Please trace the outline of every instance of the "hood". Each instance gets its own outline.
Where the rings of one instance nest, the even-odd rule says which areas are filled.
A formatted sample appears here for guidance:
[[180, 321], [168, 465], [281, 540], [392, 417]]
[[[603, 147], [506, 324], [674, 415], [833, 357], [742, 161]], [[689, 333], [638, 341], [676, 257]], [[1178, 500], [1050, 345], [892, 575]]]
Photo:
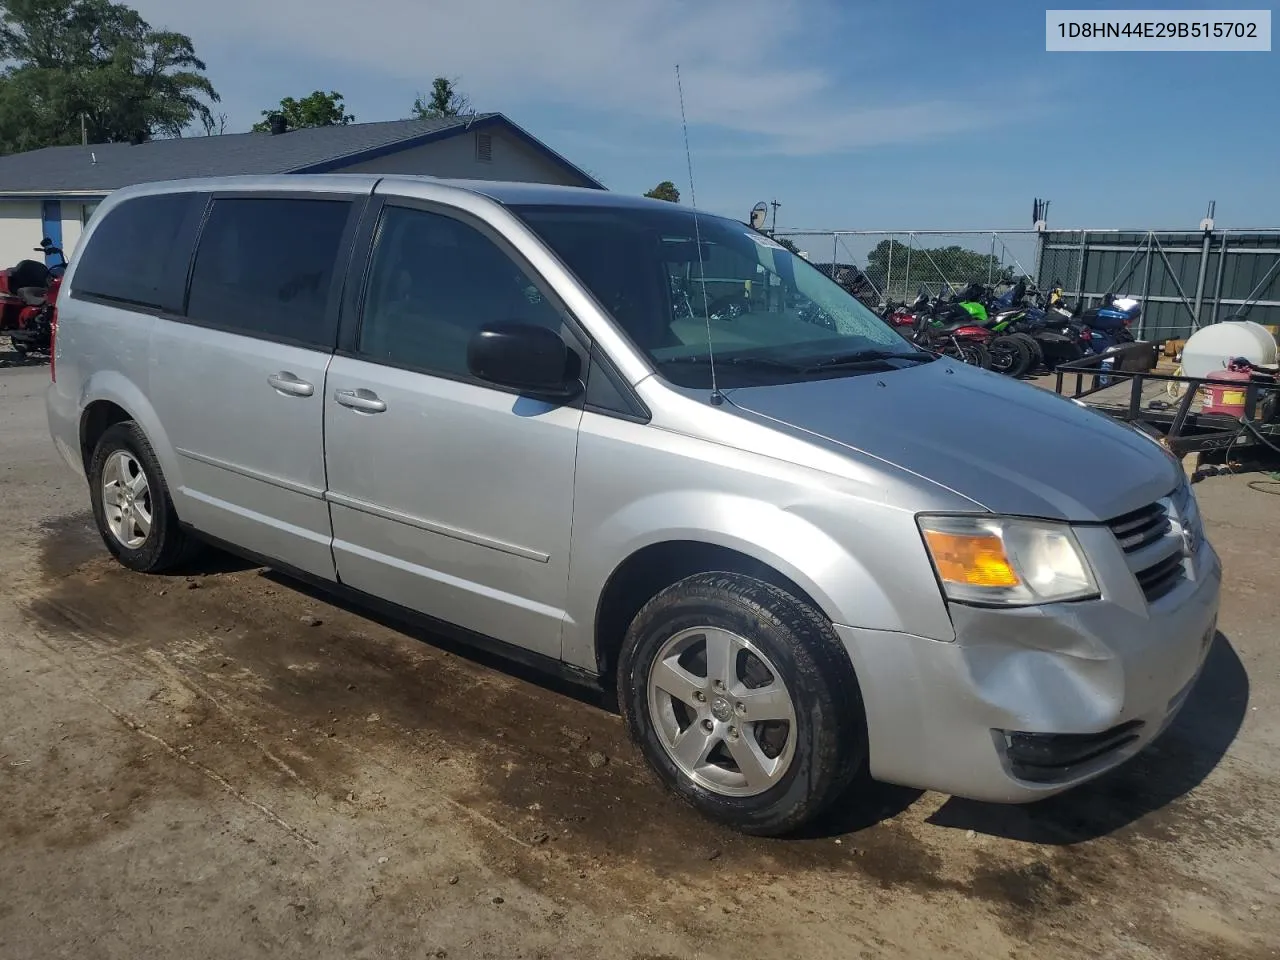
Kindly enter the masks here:
[[834, 447], [858, 451], [929, 479], [998, 513], [1083, 522], [1108, 520], [1147, 505], [1172, 491], [1182, 469], [1165, 451], [1130, 427], [1052, 392], [944, 359], [907, 368], [791, 384], [744, 387], [726, 391], [728, 406], [769, 419], [774, 427]]

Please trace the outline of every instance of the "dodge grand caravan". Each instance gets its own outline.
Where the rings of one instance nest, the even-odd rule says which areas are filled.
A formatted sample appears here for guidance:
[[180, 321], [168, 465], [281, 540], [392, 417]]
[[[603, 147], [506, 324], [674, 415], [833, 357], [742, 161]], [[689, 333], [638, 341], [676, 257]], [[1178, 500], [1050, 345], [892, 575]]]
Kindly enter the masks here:
[[185, 181], [128, 188], [105, 200], [83, 238], [60, 295], [47, 415], [58, 450], [85, 479], [106, 549], [132, 570], [160, 571], [185, 561], [196, 544], [209, 541], [320, 584], [616, 691], [627, 727], [660, 779], [704, 813], [750, 833], [787, 833], [832, 804], [861, 768], [884, 781], [1002, 803], [1034, 800], [1083, 782], [1133, 756], [1168, 725], [1197, 677], [1215, 628], [1221, 573], [1181, 466], [1147, 437], [1055, 395], [917, 350], [812, 266], [745, 225], [662, 202], [548, 186], [339, 175]]

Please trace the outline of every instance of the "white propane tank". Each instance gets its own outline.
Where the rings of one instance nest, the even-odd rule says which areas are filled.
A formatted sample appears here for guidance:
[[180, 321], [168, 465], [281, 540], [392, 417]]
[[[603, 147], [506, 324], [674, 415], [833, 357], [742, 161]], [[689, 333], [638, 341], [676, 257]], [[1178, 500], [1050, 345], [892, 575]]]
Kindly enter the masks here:
[[1222, 370], [1226, 362], [1233, 358], [1242, 357], [1257, 365], [1274, 366], [1277, 361], [1277, 342], [1267, 329], [1259, 324], [1247, 321], [1225, 321], [1202, 328], [1194, 333], [1184, 344], [1181, 363], [1183, 376], [1202, 378], [1213, 372]]

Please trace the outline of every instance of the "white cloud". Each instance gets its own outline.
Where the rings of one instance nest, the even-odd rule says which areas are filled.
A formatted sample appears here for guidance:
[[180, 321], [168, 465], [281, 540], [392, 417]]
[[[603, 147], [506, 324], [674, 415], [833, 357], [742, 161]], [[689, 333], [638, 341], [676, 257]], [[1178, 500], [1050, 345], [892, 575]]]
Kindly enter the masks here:
[[[816, 154], [922, 140], [977, 126], [983, 118], [967, 105], [931, 99], [868, 103], [841, 86], [844, 81], [811, 53], [830, 44], [830, 31], [848, 23], [851, 13], [840, 0], [428, 0], [230, 0], [200, 5], [190, 0], [177, 10], [170, 0], [142, 0], [135, 5], [152, 23], [191, 34], [199, 50], [207, 43], [327, 59], [422, 90], [436, 74], [462, 77], [465, 90], [481, 108], [494, 103], [509, 111], [527, 103], [558, 104], [608, 113], [617, 121], [674, 121], [679, 115], [673, 66], [680, 63], [689, 121], [752, 136], [764, 152]], [[244, 70], [269, 69], [259, 56], [236, 65]], [[849, 56], [872, 39], [850, 35]]]

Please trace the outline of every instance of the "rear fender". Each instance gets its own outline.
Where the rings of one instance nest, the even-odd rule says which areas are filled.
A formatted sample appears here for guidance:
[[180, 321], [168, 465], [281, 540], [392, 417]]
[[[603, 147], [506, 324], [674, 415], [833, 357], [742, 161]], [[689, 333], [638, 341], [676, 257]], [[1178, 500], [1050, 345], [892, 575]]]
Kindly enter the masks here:
[[123, 409], [139, 426], [147, 437], [159, 461], [170, 496], [177, 511], [182, 512], [182, 483], [180, 462], [155, 410], [141, 389], [118, 371], [104, 370], [93, 373], [83, 384], [78, 405], [80, 413], [80, 430], [84, 429], [85, 419], [90, 405], [98, 401], [107, 401]]

